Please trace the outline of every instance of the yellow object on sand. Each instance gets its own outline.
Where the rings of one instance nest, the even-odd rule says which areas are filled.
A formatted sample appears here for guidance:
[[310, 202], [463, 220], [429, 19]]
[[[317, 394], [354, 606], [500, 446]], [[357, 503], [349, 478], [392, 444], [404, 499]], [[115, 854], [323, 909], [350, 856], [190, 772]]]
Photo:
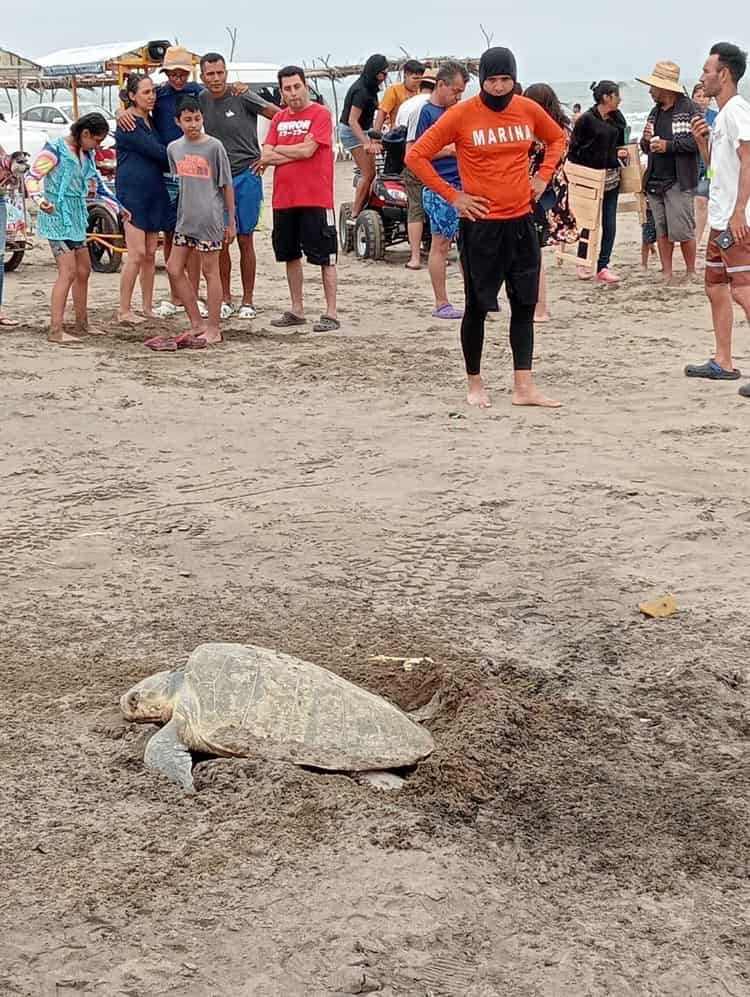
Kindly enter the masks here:
[[678, 611], [678, 607], [675, 599], [671, 594], [657, 599], [641, 603], [638, 607], [640, 612], [648, 617], [657, 618], [669, 617]]

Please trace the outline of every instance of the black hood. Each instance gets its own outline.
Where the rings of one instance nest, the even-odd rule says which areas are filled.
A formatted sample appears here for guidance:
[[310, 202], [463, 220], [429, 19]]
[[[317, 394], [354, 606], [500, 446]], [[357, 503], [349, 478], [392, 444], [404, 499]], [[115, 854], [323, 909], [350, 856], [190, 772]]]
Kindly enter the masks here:
[[481, 87], [487, 78], [494, 76], [510, 76], [515, 83], [517, 79], [517, 67], [515, 57], [510, 49], [502, 47], [494, 47], [485, 51], [481, 57], [479, 67], [479, 81]]
[[517, 79], [517, 67], [515, 57], [510, 49], [502, 47], [493, 47], [483, 53], [480, 60], [479, 69], [480, 96], [483, 103], [492, 110], [503, 112], [513, 98], [513, 92], [501, 97], [493, 96], [485, 92], [483, 86], [486, 79], [495, 76], [509, 76], [515, 83]]
[[381, 82], [377, 79], [378, 74], [386, 72], [388, 68], [388, 60], [383, 54], [374, 54], [369, 57], [364, 65], [361, 75], [362, 80], [369, 89], [377, 91]]

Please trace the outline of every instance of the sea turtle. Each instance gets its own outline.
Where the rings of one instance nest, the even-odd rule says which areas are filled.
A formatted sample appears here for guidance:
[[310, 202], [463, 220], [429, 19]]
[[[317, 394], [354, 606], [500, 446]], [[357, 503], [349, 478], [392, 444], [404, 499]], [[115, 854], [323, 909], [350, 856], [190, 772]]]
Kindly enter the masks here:
[[430, 733], [387, 701], [314, 664], [267, 648], [229, 643], [206, 643], [195, 649], [183, 670], [163, 671], [141, 681], [121, 697], [120, 706], [126, 720], [140, 722], [161, 722], [165, 725], [149, 739], [144, 758], [146, 766], [160, 770], [188, 791], [193, 791], [191, 750], [211, 755], [247, 757], [255, 755], [328, 770], [357, 772], [391, 769], [410, 765], [429, 755], [435, 746]]

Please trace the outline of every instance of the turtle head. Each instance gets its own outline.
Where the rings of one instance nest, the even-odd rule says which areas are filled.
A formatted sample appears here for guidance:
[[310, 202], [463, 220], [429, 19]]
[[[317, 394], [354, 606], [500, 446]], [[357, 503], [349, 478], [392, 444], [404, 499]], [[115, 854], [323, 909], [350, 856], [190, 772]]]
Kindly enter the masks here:
[[182, 682], [182, 673], [170, 671], [162, 671], [143, 680], [131, 688], [120, 700], [121, 710], [125, 719], [132, 722], [149, 723], [168, 723], [172, 716], [175, 694]]

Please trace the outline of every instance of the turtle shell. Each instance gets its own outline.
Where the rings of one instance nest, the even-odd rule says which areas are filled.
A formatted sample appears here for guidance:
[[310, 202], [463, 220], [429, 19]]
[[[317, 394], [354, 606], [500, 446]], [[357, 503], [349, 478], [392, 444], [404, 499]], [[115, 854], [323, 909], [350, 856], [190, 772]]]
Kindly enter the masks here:
[[224, 643], [212, 643], [199, 646], [191, 655], [185, 667], [185, 680], [174, 710], [186, 746], [218, 755], [259, 756], [330, 770], [353, 771], [396, 768], [413, 764], [430, 754], [435, 746], [430, 734], [394, 705], [325, 669], [292, 656], [256, 646]]

